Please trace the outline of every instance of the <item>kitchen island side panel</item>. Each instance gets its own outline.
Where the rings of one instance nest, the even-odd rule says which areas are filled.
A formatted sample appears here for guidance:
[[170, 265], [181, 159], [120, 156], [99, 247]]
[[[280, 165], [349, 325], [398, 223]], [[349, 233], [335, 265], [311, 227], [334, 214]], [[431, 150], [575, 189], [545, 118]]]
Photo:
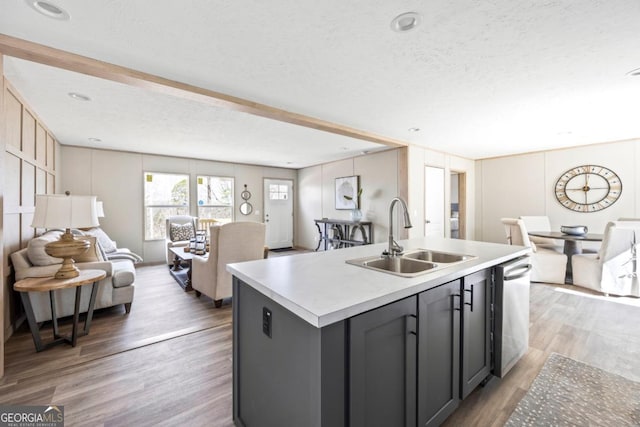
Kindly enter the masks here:
[[[234, 276], [233, 310], [234, 380], [234, 422], [239, 426], [279, 426], [290, 425], [319, 426], [345, 426], [345, 377], [345, 341], [344, 322], [339, 322], [322, 329], [318, 329], [244, 283]], [[263, 330], [264, 318], [270, 318], [270, 338]]]

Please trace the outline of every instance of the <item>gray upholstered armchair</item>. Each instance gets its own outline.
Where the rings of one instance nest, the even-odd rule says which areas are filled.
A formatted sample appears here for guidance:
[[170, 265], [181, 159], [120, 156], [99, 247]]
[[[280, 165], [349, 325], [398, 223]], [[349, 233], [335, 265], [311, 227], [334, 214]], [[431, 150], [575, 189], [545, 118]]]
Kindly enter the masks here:
[[210, 226], [210, 251], [207, 257], [195, 256], [192, 261], [192, 286], [198, 296], [203, 293], [213, 299], [216, 307], [220, 307], [223, 299], [232, 296], [232, 276], [226, 269], [226, 264], [261, 259], [265, 257], [265, 241], [266, 227], [264, 223], [246, 222], [233, 222], [217, 226]]
[[166, 261], [168, 265], [173, 265], [174, 256], [168, 249], [172, 247], [187, 247], [191, 238], [195, 237], [199, 218], [186, 215], [169, 216], [166, 221], [166, 235], [165, 239], [166, 245]]

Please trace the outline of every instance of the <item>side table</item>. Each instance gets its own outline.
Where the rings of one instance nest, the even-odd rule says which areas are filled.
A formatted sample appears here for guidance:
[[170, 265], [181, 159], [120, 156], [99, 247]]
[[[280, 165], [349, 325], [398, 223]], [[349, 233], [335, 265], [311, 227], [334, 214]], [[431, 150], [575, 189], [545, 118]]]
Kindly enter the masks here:
[[[68, 343], [75, 347], [78, 336], [88, 335], [93, 314], [99, 280], [106, 278], [106, 272], [102, 270], [89, 269], [81, 270], [78, 277], [66, 279], [56, 279], [52, 277], [36, 278], [27, 278], [14, 283], [14, 290], [20, 293], [37, 353], [60, 343]], [[29, 292], [47, 292], [48, 290], [51, 307], [54, 340], [43, 344], [28, 293]], [[58, 290], [76, 287], [72, 332], [70, 336], [59, 335], [54, 291]], [[91, 295], [88, 308], [87, 316], [85, 320], [83, 331], [79, 333], [78, 326], [82, 285], [92, 284]]]

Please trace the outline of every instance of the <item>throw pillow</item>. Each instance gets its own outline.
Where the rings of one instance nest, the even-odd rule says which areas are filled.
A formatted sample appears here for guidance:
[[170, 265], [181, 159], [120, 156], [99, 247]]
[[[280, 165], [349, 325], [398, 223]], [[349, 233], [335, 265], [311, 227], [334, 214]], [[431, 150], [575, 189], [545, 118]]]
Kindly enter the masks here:
[[49, 256], [45, 251], [45, 244], [58, 240], [63, 232], [57, 231], [51, 231], [29, 241], [27, 248], [27, 256], [30, 262], [35, 266], [44, 266], [58, 264], [62, 264], [62, 259]]
[[92, 262], [104, 260], [98, 247], [97, 241], [96, 237], [92, 236], [77, 236], [76, 239], [81, 240], [89, 240], [90, 244], [89, 249], [85, 252], [73, 258], [76, 263]]
[[104, 252], [109, 253], [115, 252], [117, 249], [115, 242], [109, 238], [109, 236], [99, 227], [95, 227], [84, 231], [84, 233], [88, 235], [96, 237], [98, 242], [104, 251]]
[[184, 224], [170, 223], [170, 240], [174, 242], [177, 241], [182, 241], [189, 240], [195, 237], [195, 231], [193, 227], [193, 224], [189, 222], [189, 223]]

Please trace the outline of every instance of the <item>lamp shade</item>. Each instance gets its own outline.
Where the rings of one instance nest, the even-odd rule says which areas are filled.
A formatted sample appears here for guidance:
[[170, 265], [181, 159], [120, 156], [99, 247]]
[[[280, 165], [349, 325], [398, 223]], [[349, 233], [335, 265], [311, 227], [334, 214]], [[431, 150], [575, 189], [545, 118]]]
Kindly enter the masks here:
[[36, 195], [35, 211], [33, 220], [31, 226], [35, 228], [62, 228], [66, 229], [75, 228], [86, 228], [99, 226], [96, 205], [96, 196], [56, 195]]
[[105, 217], [104, 210], [103, 202], [101, 201], [97, 201], [96, 204], [97, 217], [99, 218], [103, 218]]

